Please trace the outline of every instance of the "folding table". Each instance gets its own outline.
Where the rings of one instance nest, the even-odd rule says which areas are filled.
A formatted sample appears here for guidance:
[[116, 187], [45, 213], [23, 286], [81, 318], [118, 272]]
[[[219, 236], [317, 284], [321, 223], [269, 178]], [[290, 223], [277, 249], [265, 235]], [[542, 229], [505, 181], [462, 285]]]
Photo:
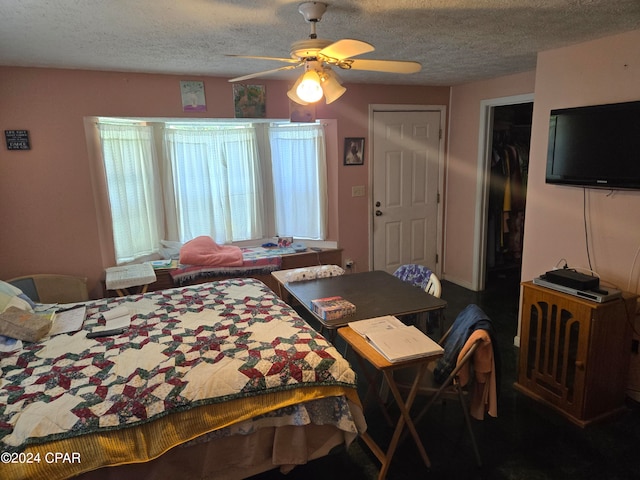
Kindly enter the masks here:
[[[398, 420], [390, 443], [387, 452], [384, 452], [370, 436], [367, 432], [360, 434], [363, 440], [375, 455], [381, 463], [381, 467], [378, 480], [383, 480], [386, 476], [390, 463], [395, 452], [405, 426], [409, 429], [424, 462], [428, 468], [432, 465], [410, 416], [410, 410], [418, 391], [421, 380], [427, 369], [428, 364], [442, 355], [441, 353], [398, 362], [391, 363], [381, 354], [362, 336], [347, 326], [339, 329], [338, 333], [355, 352], [362, 369], [366, 371], [365, 365], [361, 364], [364, 359], [378, 370], [382, 372], [400, 410], [401, 414]], [[402, 369], [415, 366], [416, 374], [412, 386], [406, 399], [403, 398], [393, 378], [393, 370]], [[388, 414], [384, 411], [388, 419]]]

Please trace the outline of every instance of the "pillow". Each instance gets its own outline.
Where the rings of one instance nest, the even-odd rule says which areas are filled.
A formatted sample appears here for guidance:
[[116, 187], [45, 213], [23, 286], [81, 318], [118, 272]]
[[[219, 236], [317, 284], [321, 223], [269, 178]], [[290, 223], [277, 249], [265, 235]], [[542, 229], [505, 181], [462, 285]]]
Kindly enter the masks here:
[[9, 283], [4, 281], [0, 280], [0, 292], [15, 296], [23, 293], [20, 289]]
[[22, 294], [13, 296], [0, 292], [0, 312], [2, 312], [9, 308], [13, 306], [25, 311], [33, 312], [35, 305], [27, 297]]
[[35, 307], [35, 303], [18, 288], [6, 282], [0, 280], [0, 312], [11, 306], [15, 306], [23, 310], [32, 311]]
[[314, 267], [316, 270], [317, 278], [323, 278], [342, 275], [346, 272], [342, 268], [336, 265], [323, 265], [318, 267]]
[[344, 274], [344, 270], [340, 267], [336, 265], [321, 265], [319, 266], [314, 266], [295, 269], [287, 273], [284, 278], [285, 282], [290, 283], [299, 281], [312, 280], [318, 278], [325, 278], [335, 276], [339, 276]]
[[[34, 311], [35, 304], [18, 288], [6, 282], [0, 280], [0, 312], [4, 312], [16, 308], [22, 311], [30, 313]], [[21, 340], [10, 337], [11, 336], [0, 335], [0, 351], [7, 352], [14, 351], [23, 347]]]
[[182, 243], [178, 242], [165, 240], [161, 240], [161, 244], [160, 253], [164, 259], [179, 259], [180, 253], [180, 248], [182, 247]]
[[316, 279], [316, 272], [308, 268], [298, 268], [286, 273], [284, 278], [285, 282], [290, 283], [295, 282]]

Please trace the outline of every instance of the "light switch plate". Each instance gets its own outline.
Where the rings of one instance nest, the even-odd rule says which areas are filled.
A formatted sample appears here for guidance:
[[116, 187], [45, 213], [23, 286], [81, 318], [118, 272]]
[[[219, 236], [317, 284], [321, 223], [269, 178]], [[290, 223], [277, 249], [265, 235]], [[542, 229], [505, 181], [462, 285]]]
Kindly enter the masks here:
[[365, 195], [365, 186], [363, 185], [359, 185], [357, 186], [352, 186], [352, 197], [361, 197]]

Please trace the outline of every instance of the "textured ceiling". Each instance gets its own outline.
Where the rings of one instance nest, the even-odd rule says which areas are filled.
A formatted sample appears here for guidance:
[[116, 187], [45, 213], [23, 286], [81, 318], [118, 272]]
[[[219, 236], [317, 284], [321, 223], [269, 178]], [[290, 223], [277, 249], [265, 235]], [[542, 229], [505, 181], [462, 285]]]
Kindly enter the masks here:
[[[231, 58], [224, 54], [288, 57], [292, 42], [307, 39], [311, 29], [298, 11], [298, 0], [3, 0], [0, 4], [0, 65], [51, 67], [232, 77], [277, 68], [285, 64], [272, 61]], [[329, 7], [317, 29], [318, 37], [333, 40], [351, 38], [371, 42], [377, 50], [358, 58], [413, 60], [422, 63], [422, 72], [410, 75], [348, 71], [340, 73], [346, 83], [451, 85], [535, 69], [537, 52], [640, 28], [640, 0], [327, 0]], [[297, 73], [280, 72], [264, 78], [294, 78]]]

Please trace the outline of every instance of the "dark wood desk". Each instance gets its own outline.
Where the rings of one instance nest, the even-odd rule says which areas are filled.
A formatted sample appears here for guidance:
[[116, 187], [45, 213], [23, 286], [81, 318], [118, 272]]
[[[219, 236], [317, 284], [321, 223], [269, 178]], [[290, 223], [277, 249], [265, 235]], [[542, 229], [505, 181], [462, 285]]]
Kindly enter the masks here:
[[334, 296], [341, 296], [356, 306], [356, 313], [338, 321], [327, 323], [314, 314], [314, 316], [325, 328], [333, 330], [353, 321], [388, 315], [400, 316], [423, 312], [442, 310], [447, 306], [446, 301], [428, 294], [423, 290], [403, 281], [384, 271], [367, 272], [347, 274], [340, 276], [283, 284], [284, 288], [311, 313], [310, 305], [312, 300], [319, 298]]

